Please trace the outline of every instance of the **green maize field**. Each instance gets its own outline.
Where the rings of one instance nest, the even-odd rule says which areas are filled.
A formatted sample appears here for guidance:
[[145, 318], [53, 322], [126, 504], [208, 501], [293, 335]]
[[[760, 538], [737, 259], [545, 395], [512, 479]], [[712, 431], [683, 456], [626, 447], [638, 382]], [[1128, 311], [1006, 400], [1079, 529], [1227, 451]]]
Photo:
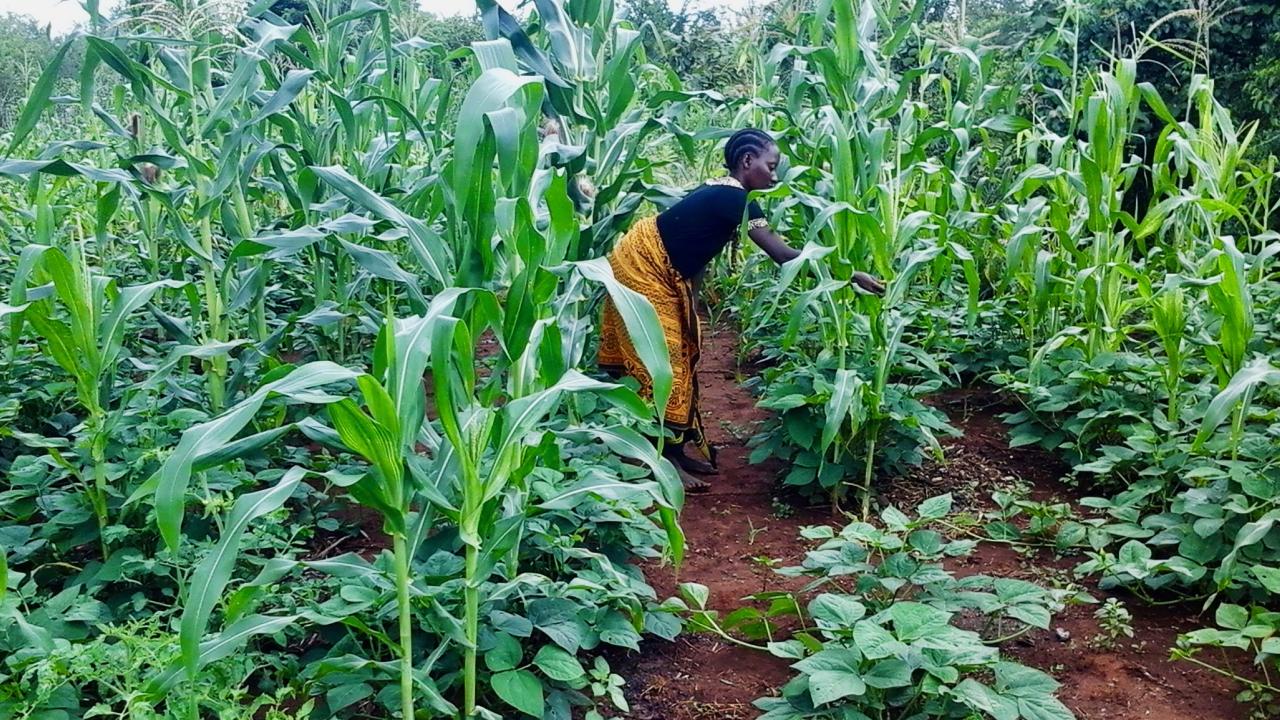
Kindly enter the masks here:
[[[1237, 1], [766, 0], [737, 13], [639, 0], [476, 0], [475, 17], [442, 18], [408, 0], [84, 0], [82, 27], [61, 36], [0, 21], [0, 55], [22, 48], [0, 102], [0, 719], [83, 718], [766, 718], [770, 720], [1063, 720], [1076, 717], [1267, 718], [1280, 716], [1280, 162], [1273, 116], [1240, 117], [1235, 101], [1246, 94], [1261, 108], [1280, 73], [1280, 7]], [[663, 413], [679, 382], [657, 308], [615, 276], [606, 254], [630, 228], [718, 174], [724, 140], [748, 126], [765, 130], [780, 150], [776, 187], [752, 195], [799, 256], [779, 266], [740, 233], [701, 278], [703, 414], [724, 466], [706, 495], [689, 492], [667, 454]], [[653, 389], [600, 372], [595, 357], [605, 299], [619, 312]], [[856, 271], [882, 279], [882, 296], [859, 289]]]

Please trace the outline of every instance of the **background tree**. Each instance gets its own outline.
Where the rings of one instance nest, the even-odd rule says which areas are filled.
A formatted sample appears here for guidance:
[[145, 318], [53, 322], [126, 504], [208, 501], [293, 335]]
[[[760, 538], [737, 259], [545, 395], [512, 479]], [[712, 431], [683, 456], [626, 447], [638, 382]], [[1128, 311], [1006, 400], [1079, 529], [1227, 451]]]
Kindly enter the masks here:
[[745, 76], [735, 61], [735, 38], [719, 14], [711, 9], [691, 10], [689, 2], [671, 3], [666, 0], [627, 0], [621, 16], [643, 31], [647, 56], [654, 64], [673, 70], [689, 89], [709, 89], [733, 93], [736, 86], [743, 84]]
[[[31, 87], [47, 63], [58, 50], [61, 40], [53, 38], [48, 27], [40, 25], [28, 16], [8, 13], [0, 16], [0, 67], [5, 68], [0, 74], [0, 133], [11, 128], [18, 112]], [[83, 48], [77, 43], [70, 51], [59, 72], [60, 83], [73, 82], [79, 71]]]
[[1131, 54], [1136, 50], [1141, 54], [1140, 79], [1154, 83], [1171, 105], [1181, 105], [1191, 74], [1208, 72], [1214, 79], [1216, 95], [1231, 111], [1237, 123], [1259, 122], [1256, 150], [1266, 152], [1280, 148], [1280, 122], [1275, 117], [1275, 70], [1280, 57], [1280, 3], [1242, 0], [1090, 0], [1080, 32], [1082, 63], [1103, 63], [1111, 53]]

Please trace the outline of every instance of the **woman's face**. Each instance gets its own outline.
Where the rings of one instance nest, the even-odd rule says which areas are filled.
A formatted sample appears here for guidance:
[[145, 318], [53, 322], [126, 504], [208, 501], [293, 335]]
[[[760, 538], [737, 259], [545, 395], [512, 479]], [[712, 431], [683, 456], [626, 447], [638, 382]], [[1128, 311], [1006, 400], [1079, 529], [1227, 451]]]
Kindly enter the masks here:
[[744, 186], [749, 190], [766, 190], [773, 187], [776, 183], [775, 172], [780, 160], [779, 150], [776, 145], [771, 145], [760, 155], [748, 155], [744, 162], [745, 166], [742, 179]]

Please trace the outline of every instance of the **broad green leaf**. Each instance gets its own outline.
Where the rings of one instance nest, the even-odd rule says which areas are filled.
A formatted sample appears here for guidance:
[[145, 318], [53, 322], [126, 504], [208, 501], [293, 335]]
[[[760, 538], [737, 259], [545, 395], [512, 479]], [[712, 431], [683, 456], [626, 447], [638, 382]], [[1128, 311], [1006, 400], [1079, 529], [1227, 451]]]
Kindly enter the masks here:
[[496, 674], [491, 679], [491, 684], [495, 693], [510, 706], [526, 714], [538, 718], [542, 717], [545, 708], [542, 683], [535, 675], [526, 670], [511, 670]]
[[563, 682], [572, 682], [584, 677], [585, 672], [577, 658], [554, 645], [544, 645], [538, 652], [533, 661], [536, 666], [552, 679]]
[[1141, 567], [1145, 567], [1146, 563], [1152, 559], [1152, 551], [1148, 546], [1137, 540], [1130, 540], [1121, 547], [1117, 555], [1118, 560], [1122, 563]]
[[242, 537], [251, 522], [281, 507], [294, 492], [306, 471], [295, 467], [286, 472], [279, 482], [271, 488], [243, 495], [237, 499], [224, 525], [218, 544], [201, 562], [193, 572], [180, 625], [180, 640], [184, 664], [188, 678], [193, 679], [200, 668], [202, 656], [200, 644], [213, 609], [219, 601], [232, 573]]
[[807, 654], [805, 647], [799, 640], [787, 640], [785, 641], [769, 642], [767, 645], [769, 652], [776, 657], [795, 660], [803, 659]]
[[331, 689], [324, 695], [329, 709], [335, 713], [355, 703], [370, 697], [374, 694], [373, 688], [365, 682], [340, 685]]
[[1001, 693], [1012, 697], [1025, 698], [1040, 696], [1050, 696], [1059, 688], [1059, 683], [1045, 672], [1013, 662], [1001, 662], [996, 664], [995, 670], [996, 686]]
[[495, 609], [489, 616], [489, 620], [495, 629], [505, 632], [516, 637], [530, 637], [533, 629], [532, 623], [526, 618]]
[[1280, 569], [1267, 567], [1261, 565], [1257, 565], [1250, 568], [1251, 571], [1267, 591], [1275, 595], [1280, 595]]
[[950, 618], [949, 614], [922, 603], [905, 601], [893, 604], [888, 611], [890, 617], [893, 621], [897, 637], [904, 641], [911, 641], [926, 637], [947, 627]]
[[949, 693], [955, 698], [971, 708], [988, 714], [996, 720], [1019, 720], [1019, 711], [1017, 701], [1002, 696], [990, 687], [970, 678], [965, 678]]
[[912, 668], [903, 660], [896, 658], [889, 658], [875, 663], [870, 669], [861, 676], [868, 686], [880, 689], [886, 689], [911, 686], [912, 682]]
[[491, 671], [496, 672], [508, 670], [515, 668], [520, 664], [522, 653], [520, 642], [509, 634], [500, 632], [495, 634], [495, 645], [485, 653], [484, 658], [485, 665]]
[[661, 492], [654, 498], [661, 506], [659, 516], [665, 530], [674, 565], [679, 568], [683, 561], [685, 549], [685, 535], [678, 521], [678, 512], [683, 507], [685, 498], [683, 485], [670, 461], [660, 456], [654, 446], [636, 431], [629, 428], [619, 426], [607, 429], [595, 428], [585, 428], [583, 432], [602, 441], [614, 452], [623, 457], [642, 461], [652, 470]]
[[821, 671], [833, 671], [846, 670], [858, 667], [861, 657], [858, 649], [831, 645], [827, 645], [810, 656], [794, 664], [793, 667], [802, 672], [810, 674]]
[[[183, 433], [178, 445], [158, 472], [158, 480], [154, 487], [157, 524], [167, 547], [175, 552], [179, 545], [182, 521], [185, 510], [186, 493], [193, 467], [203, 458], [218, 452], [247, 426], [265, 402], [273, 395], [281, 395], [300, 402], [327, 403], [340, 399], [315, 391], [322, 386], [354, 379], [360, 374], [330, 362], [320, 361], [300, 366], [285, 377], [265, 385], [249, 397], [213, 420], [194, 426]], [[130, 503], [151, 491], [140, 491], [129, 498]]]
[[1249, 619], [1249, 614], [1247, 609], [1238, 605], [1225, 603], [1217, 609], [1215, 616], [1215, 622], [1221, 627], [1233, 630], [1240, 630], [1247, 626]]
[[43, 112], [51, 104], [50, 99], [62, 69], [63, 62], [70, 48], [75, 42], [75, 37], [66, 40], [45, 66], [28, 95], [22, 111], [12, 129], [13, 134], [8, 147], [5, 152], [6, 157], [10, 155], [36, 127]]
[[709, 600], [709, 589], [704, 585], [691, 582], [680, 583], [679, 589], [682, 596], [689, 602], [691, 606], [697, 609], [705, 609]]
[[857, 623], [854, 627], [853, 637], [858, 649], [869, 659], [874, 660], [898, 655], [906, 650], [906, 645], [898, 640], [887, 630], [873, 620], [864, 620]]
[[935, 520], [944, 518], [951, 512], [953, 500], [950, 492], [946, 494], [927, 499], [921, 503], [917, 510], [918, 516], [923, 520]]
[[642, 461], [650, 468], [663, 492], [658, 500], [677, 510], [683, 507], [685, 498], [682, 484], [671, 462], [659, 455], [654, 446], [635, 430], [620, 425], [609, 428], [584, 428], [582, 432], [603, 442], [615, 453], [626, 458]]
[[808, 678], [809, 692], [815, 706], [821, 706], [851, 696], [862, 696], [866, 691], [867, 685], [854, 667], [840, 670], [823, 670], [812, 673]]
[[570, 653], [577, 653], [581, 648], [589, 631], [585, 624], [578, 615], [579, 609], [577, 603], [561, 598], [543, 598], [529, 603], [529, 619], [535, 628], [548, 636], [558, 645]]
[[1075, 720], [1075, 715], [1064, 705], [1054, 697], [1046, 695], [1042, 696], [1018, 698], [1017, 702], [1019, 711], [1023, 720]]
[[881, 518], [889, 529], [895, 531], [902, 531], [907, 529], [910, 524], [910, 518], [893, 506], [887, 506], [881, 513]]
[[808, 606], [810, 616], [822, 626], [830, 628], [845, 629], [852, 629], [857, 621], [866, 615], [866, 607], [851, 597], [826, 593], [818, 596]]

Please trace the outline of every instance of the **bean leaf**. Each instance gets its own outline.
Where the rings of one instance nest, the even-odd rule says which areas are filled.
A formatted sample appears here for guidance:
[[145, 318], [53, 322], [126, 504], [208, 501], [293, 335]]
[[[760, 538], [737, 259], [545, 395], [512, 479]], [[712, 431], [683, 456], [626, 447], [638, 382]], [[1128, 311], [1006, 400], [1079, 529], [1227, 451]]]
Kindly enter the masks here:
[[504, 702], [528, 715], [541, 718], [545, 708], [542, 683], [534, 674], [526, 670], [510, 670], [493, 675], [491, 682], [494, 691]]
[[549, 677], [562, 682], [570, 682], [584, 676], [585, 672], [578, 660], [572, 655], [555, 645], [545, 645], [538, 652], [533, 661], [535, 665]]

